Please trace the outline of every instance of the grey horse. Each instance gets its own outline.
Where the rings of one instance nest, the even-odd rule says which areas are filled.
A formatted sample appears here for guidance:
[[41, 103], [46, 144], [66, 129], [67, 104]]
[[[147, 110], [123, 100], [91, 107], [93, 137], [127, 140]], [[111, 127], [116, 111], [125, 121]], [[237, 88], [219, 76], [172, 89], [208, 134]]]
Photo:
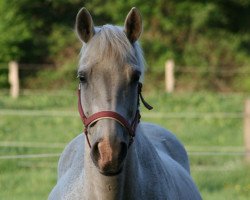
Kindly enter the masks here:
[[141, 49], [137, 41], [142, 31], [142, 19], [138, 9], [132, 8], [126, 17], [124, 27], [109, 25], [95, 27], [90, 14], [86, 8], [82, 8], [77, 15], [76, 22], [76, 32], [83, 45], [80, 55], [78, 74], [80, 80], [79, 95], [79, 111], [85, 125], [85, 134], [80, 134], [67, 145], [60, 158], [58, 166], [58, 181], [49, 196], [49, 200], [120, 200], [124, 199], [131, 200], [197, 200], [201, 199], [199, 192], [190, 175], [189, 161], [184, 147], [172, 133], [154, 124], [139, 122], [139, 105], [140, 99], [145, 104], [139, 88], [144, 72], [144, 60]]

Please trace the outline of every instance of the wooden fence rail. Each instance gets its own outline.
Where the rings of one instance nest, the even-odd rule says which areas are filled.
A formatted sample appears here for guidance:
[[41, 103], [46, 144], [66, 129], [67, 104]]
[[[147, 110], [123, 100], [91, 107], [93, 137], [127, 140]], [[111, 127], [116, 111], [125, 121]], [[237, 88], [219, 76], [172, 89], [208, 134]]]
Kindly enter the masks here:
[[[19, 84], [19, 65], [16, 61], [12, 61], [10, 62], [9, 63], [9, 72], [8, 77], [10, 85], [10, 93], [11, 97], [16, 98], [19, 96], [20, 87]], [[244, 124], [244, 132], [245, 152], [246, 157], [245, 155], [247, 161], [250, 162], [250, 99], [247, 99], [245, 103], [244, 114], [244, 120], [243, 118]], [[175, 64], [173, 60], [168, 60], [165, 65], [165, 84], [166, 92], [171, 93], [174, 91], [175, 83], [175, 74], [174, 76], [175, 68]]]
[[192, 75], [199, 74], [216, 74], [222, 76], [249, 76], [250, 74], [250, 69], [249, 67], [245, 67], [237, 69], [232, 69], [228, 70], [224, 69], [217, 70], [210, 67], [204, 68], [206, 67], [191, 67], [185, 66], [179, 67], [181, 66], [175, 66], [175, 64], [174, 60], [170, 59], [166, 61], [165, 66], [165, 91], [168, 93], [173, 93], [175, 89], [176, 75], [176, 73], [180, 73]]
[[[172, 93], [174, 92], [176, 83], [175, 72], [182, 73], [196, 74], [211, 73], [218, 73], [227, 75], [229, 74], [233, 74], [239, 76], [241, 76], [250, 74], [250, 71], [245, 69], [229, 70], [222, 70], [218, 72], [211, 69], [206, 69], [194, 67], [176, 67], [173, 59], [170, 59], [166, 61], [165, 66], [165, 91], [168, 93]], [[35, 71], [40, 70], [56, 69], [55, 65], [51, 64], [20, 64], [14, 61], [10, 61], [12, 62], [9, 62], [9, 80], [8, 78], [10, 85], [10, 94], [13, 98], [17, 98], [19, 95], [20, 88], [19, 81], [19, 70], [31, 70]]]

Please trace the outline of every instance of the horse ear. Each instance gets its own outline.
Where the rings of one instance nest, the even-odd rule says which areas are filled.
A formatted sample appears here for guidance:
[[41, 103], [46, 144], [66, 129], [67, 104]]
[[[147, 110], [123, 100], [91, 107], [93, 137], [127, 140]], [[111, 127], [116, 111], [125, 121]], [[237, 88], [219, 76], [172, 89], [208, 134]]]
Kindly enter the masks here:
[[138, 40], [142, 31], [142, 20], [141, 15], [138, 9], [134, 7], [133, 7], [128, 14], [125, 21], [125, 30], [124, 30], [127, 36], [131, 43], [133, 43]]
[[76, 29], [78, 36], [80, 40], [86, 43], [93, 37], [95, 32], [94, 27], [93, 21], [91, 16], [88, 10], [84, 7], [78, 12], [76, 19]]

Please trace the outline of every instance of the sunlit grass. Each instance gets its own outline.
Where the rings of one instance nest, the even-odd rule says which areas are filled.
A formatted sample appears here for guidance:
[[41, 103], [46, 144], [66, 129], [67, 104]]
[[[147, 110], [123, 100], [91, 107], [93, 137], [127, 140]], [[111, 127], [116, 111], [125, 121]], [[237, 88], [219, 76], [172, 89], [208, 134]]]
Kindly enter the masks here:
[[[241, 115], [243, 111], [243, 104], [247, 96], [242, 94], [234, 95], [224, 95], [202, 92], [204, 93], [190, 94], [179, 93], [171, 95], [161, 94], [145, 94], [147, 101], [154, 106], [154, 111], [148, 111], [142, 107], [142, 117], [144, 121], [148, 121], [156, 123], [172, 131], [183, 143], [187, 148], [190, 155], [191, 172], [193, 177], [199, 188], [204, 199], [212, 200], [229, 199], [235, 199], [246, 200], [250, 195], [250, 176], [249, 165], [244, 161], [243, 134], [243, 119]], [[82, 124], [77, 112], [77, 99], [74, 92], [65, 94], [61, 92], [50, 95], [23, 95], [18, 100], [14, 100], [4, 95], [0, 96], [0, 113], [2, 109], [22, 112], [19, 110], [30, 110], [36, 112], [36, 110], [53, 111], [69, 111], [75, 115], [62, 116], [58, 115], [50, 116], [46, 114], [34, 116], [32, 114], [26, 115], [4, 114], [0, 114], [0, 156], [10, 155], [45, 154], [53, 154], [62, 152], [64, 146], [82, 131]], [[34, 158], [4, 159], [0, 159], [0, 199], [5, 199], [10, 200], [15, 199], [19, 200], [26, 199], [46, 199], [50, 191], [56, 183], [58, 157], [52, 157], [48, 158]], [[235, 118], [226, 116], [217, 118], [206, 116], [207, 113], [238, 113]], [[194, 154], [198, 152], [228, 152], [228, 155], [210, 155]], [[147, 114], [151, 112], [164, 114], [162, 118], [155, 118]], [[182, 113], [181, 117], [172, 118], [167, 116], [173, 114]], [[203, 113], [204, 116], [189, 117], [193, 113]], [[237, 152], [231, 156], [230, 152]], [[3, 144], [13, 144], [11, 146]]]

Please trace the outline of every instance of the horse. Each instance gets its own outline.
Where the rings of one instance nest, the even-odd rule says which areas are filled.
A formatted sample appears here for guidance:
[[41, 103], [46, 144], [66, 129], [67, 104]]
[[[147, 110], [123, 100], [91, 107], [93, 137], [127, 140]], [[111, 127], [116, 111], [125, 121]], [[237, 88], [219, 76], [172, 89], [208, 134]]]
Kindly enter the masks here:
[[142, 32], [142, 18], [138, 9], [134, 7], [130, 11], [127, 16], [123, 27], [111, 25], [95, 26], [88, 10], [83, 7], [78, 13], [76, 19], [76, 32], [82, 44], [78, 72], [79, 83], [78, 96], [78, 109], [85, 128], [83, 132], [70, 142], [66, 147], [60, 157], [58, 165], [58, 178], [57, 183], [49, 195], [49, 200], [153, 200], [201, 200], [201, 196], [190, 174], [189, 162], [186, 150], [174, 134], [155, 124], [140, 122], [140, 103], [151, 109], [142, 96], [142, 85], [145, 61], [138, 40]]

